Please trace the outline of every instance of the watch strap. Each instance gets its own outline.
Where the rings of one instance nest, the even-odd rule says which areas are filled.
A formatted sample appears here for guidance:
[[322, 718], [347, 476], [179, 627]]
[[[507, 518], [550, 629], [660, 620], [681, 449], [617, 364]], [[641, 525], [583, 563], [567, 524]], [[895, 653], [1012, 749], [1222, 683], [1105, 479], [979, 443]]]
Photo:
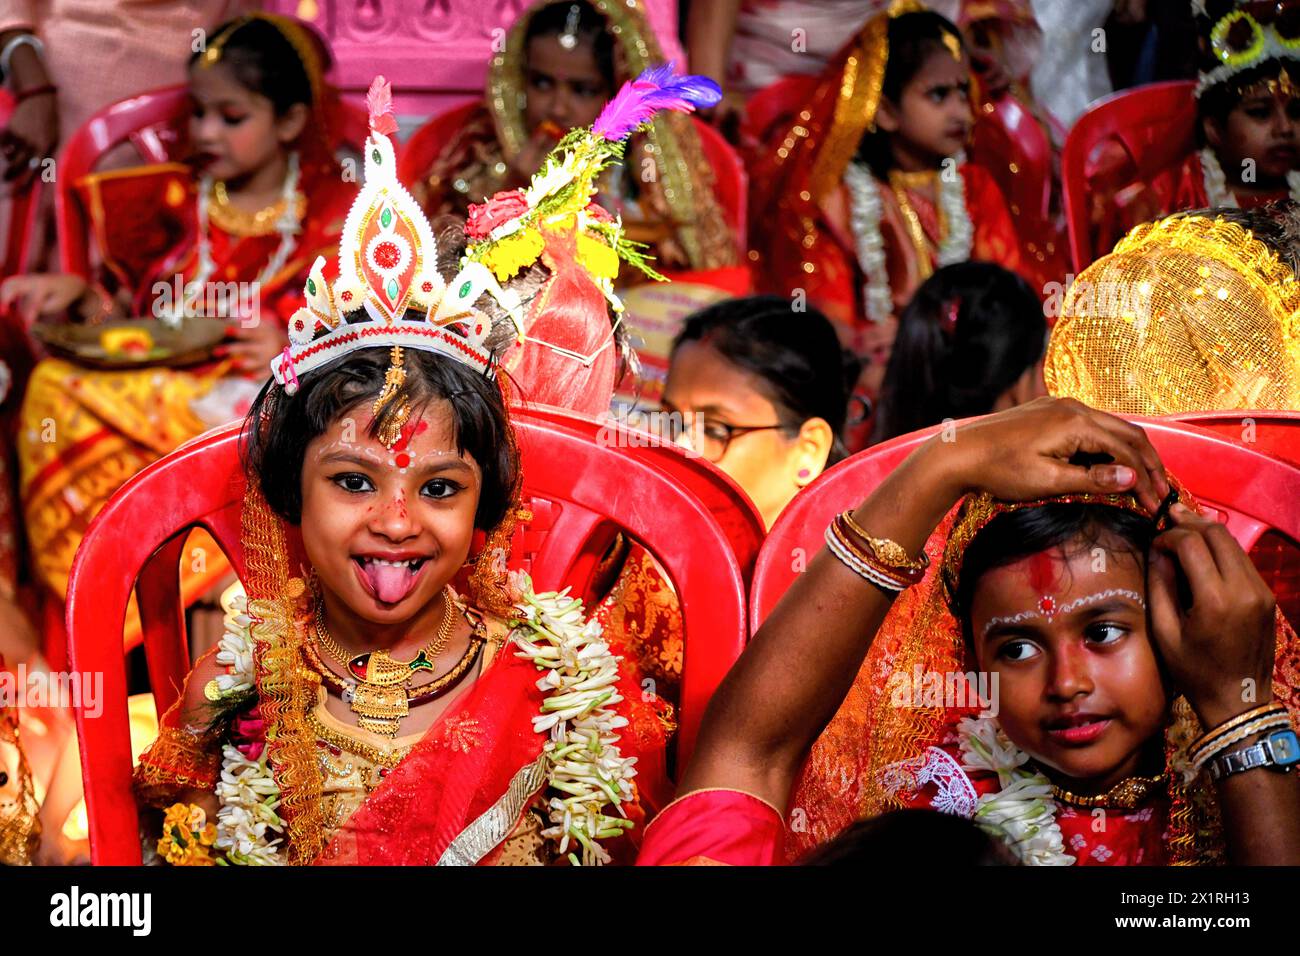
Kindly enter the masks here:
[[1258, 742], [1231, 752], [1217, 756], [1207, 763], [1212, 780], [1217, 781], [1233, 775], [1260, 767], [1266, 767], [1284, 772], [1300, 762], [1300, 740], [1293, 729], [1284, 729], [1272, 733]]

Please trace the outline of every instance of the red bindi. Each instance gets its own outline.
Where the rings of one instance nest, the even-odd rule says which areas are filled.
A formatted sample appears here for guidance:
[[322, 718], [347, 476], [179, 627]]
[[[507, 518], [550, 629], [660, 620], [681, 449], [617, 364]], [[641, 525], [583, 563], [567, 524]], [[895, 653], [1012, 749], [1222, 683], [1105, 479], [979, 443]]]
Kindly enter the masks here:
[[411, 459], [409, 454], [405, 452], [401, 452], [396, 455], [395, 461], [396, 465], [399, 469], [406, 469], [410, 464]]

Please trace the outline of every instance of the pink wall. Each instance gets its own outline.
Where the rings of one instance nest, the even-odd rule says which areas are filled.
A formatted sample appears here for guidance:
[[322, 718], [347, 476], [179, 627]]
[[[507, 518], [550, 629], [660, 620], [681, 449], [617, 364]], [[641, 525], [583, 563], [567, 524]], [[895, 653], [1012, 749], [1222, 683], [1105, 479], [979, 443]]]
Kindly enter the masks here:
[[[336, 60], [334, 79], [346, 93], [363, 93], [376, 73], [383, 73], [393, 84], [398, 115], [424, 117], [481, 94], [495, 30], [507, 28], [529, 4], [531, 0], [265, 0], [263, 9], [293, 15], [312, 22], [330, 41]], [[667, 57], [683, 65], [684, 56], [676, 36], [677, 0], [638, 0], [647, 11]]]

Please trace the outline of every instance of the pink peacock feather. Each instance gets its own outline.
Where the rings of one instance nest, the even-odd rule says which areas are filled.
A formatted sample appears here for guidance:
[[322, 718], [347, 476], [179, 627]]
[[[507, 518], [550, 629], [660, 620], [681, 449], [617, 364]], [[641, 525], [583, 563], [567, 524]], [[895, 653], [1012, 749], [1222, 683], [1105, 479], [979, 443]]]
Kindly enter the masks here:
[[675, 75], [673, 62], [644, 70], [636, 79], [626, 82], [615, 96], [606, 105], [591, 128], [594, 134], [607, 140], [616, 142], [624, 140], [634, 131], [652, 118], [658, 111], [666, 109], [688, 113], [699, 107], [707, 108], [716, 104], [721, 98], [721, 90], [717, 83], [707, 77], [698, 75]]
[[391, 135], [397, 132], [399, 127], [394, 117], [391, 86], [384, 76], [378, 74], [372, 82], [366, 97], [369, 114], [369, 122], [371, 130], [379, 134]]

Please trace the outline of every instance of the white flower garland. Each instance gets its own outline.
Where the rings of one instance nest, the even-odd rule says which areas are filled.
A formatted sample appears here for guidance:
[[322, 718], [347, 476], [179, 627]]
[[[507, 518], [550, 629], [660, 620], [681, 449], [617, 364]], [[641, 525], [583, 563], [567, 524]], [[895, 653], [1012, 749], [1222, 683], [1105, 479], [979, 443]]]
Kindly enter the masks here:
[[966, 718], [957, 724], [963, 769], [996, 773], [1002, 786], [998, 792], [979, 796], [974, 821], [988, 832], [1005, 840], [1025, 865], [1061, 866], [1073, 865], [1075, 858], [1064, 852], [1063, 835], [1056, 817], [1056, 806], [1050, 781], [1040, 772], [1023, 769], [1030, 757], [1009, 740], [994, 718]]
[[[1227, 185], [1226, 174], [1212, 149], [1206, 147], [1199, 152], [1203, 172], [1203, 181], [1208, 207], [1221, 207], [1238, 208], [1239, 204], [1234, 193]], [[1290, 198], [1294, 201], [1300, 202], [1300, 170], [1290, 170], [1286, 177]]]
[[[616, 745], [620, 738], [616, 731], [629, 722], [612, 708], [623, 699], [616, 687], [619, 658], [611, 654], [598, 621], [584, 621], [582, 600], [567, 597], [568, 591], [534, 594], [529, 576], [512, 571], [511, 583], [522, 596], [519, 606], [525, 619], [513, 629], [519, 657], [528, 659], [546, 672], [536, 685], [549, 693], [533, 723], [537, 733], [550, 732], [543, 753], [549, 758], [551, 795], [547, 805], [552, 826], [542, 831], [542, 836], [559, 840], [559, 853], [566, 853], [572, 840], [582, 846], [581, 858], [571, 852], [568, 859], [576, 865], [603, 865], [611, 858], [597, 840], [619, 836], [634, 824], [624, 816], [623, 803], [634, 798], [635, 758], [624, 758]], [[618, 817], [604, 812], [611, 804]]]
[[[280, 802], [280, 791], [269, 766], [265, 747], [257, 761], [251, 760], [234, 747], [223, 745], [221, 775], [215, 791], [221, 807], [217, 815], [217, 837], [214, 846], [226, 854], [221, 864], [250, 865], [284, 865], [284, 860], [279, 851], [280, 839], [268, 840], [268, 832], [283, 833], [284, 822], [276, 812]], [[225, 629], [216, 659], [230, 670], [216, 678], [219, 699], [251, 689], [255, 681], [252, 641], [246, 595], [241, 584], [235, 583], [221, 595]]]
[[[865, 278], [863, 293], [865, 311], [869, 321], [878, 322], [888, 319], [893, 314], [893, 304], [881, 231], [882, 210], [881, 185], [866, 165], [854, 161], [845, 169], [844, 180], [850, 194], [850, 225], [856, 241], [856, 254]], [[940, 267], [968, 261], [972, 249], [974, 230], [966, 204], [964, 179], [960, 174], [939, 176], [939, 206], [947, 226], [947, 232], [940, 244], [937, 257]], [[957, 157], [954, 161], [959, 164], [963, 158]]]

